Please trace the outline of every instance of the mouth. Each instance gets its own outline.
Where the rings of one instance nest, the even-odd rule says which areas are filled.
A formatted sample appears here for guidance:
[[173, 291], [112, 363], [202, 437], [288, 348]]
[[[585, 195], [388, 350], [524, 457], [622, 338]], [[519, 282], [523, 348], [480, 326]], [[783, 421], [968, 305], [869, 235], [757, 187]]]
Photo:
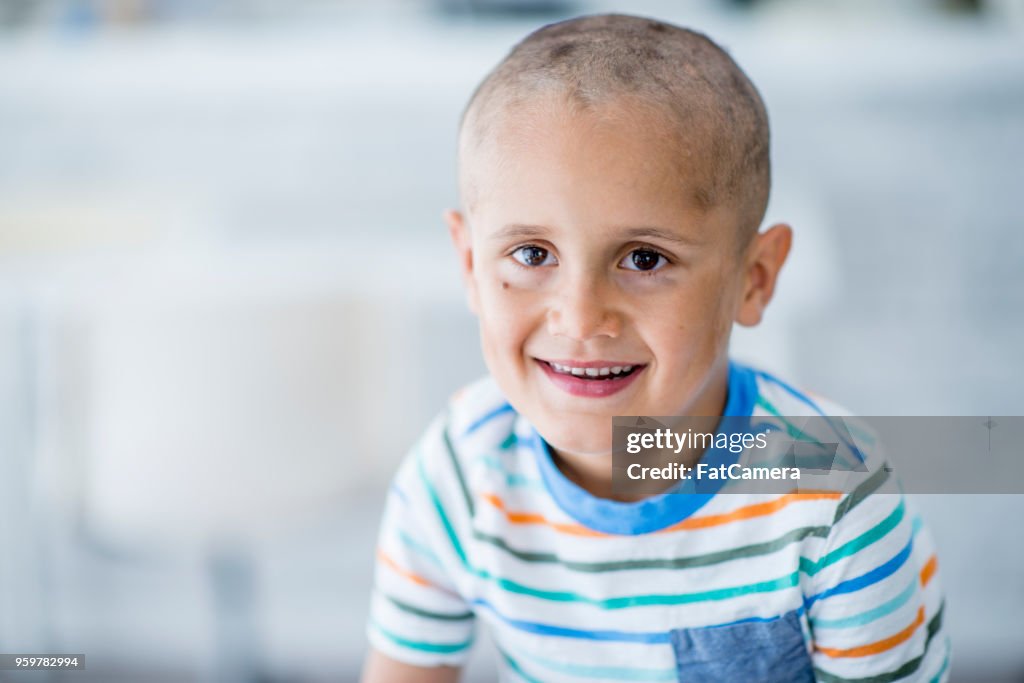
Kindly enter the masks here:
[[646, 368], [645, 364], [616, 361], [596, 361], [550, 360], [535, 359], [538, 364], [555, 386], [575, 396], [602, 397], [611, 395], [626, 388]]

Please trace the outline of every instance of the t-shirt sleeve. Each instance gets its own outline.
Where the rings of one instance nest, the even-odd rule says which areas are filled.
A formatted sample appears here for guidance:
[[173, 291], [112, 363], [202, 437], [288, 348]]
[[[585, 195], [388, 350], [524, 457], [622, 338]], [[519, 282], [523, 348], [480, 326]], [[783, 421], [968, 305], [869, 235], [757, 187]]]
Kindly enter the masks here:
[[439, 478], [444, 476], [444, 455], [430, 450], [445, 447], [436, 437], [437, 424], [405, 459], [389, 488], [376, 550], [375, 571], [367, 633], [373, 647], [393, 659], [417, 666], [463, 665], [468, 658], [475, 633], [475, 616], [458, 589], [458, 575], [462, 570], [454, 536], [458, 521], [451, 518], [454, 511], [446, 510], [444, 502], [445, 484]]
[[[942, 625], [944, 604], [938, 578], [938, 562], [929, 533], [903, 494], [870, 492], [876, 482], [869, 481], [840, 501], [822, 554], [805, 567], [805, 603], [813, 646], [811, 654], [817, 680], [828, 683], [852, 682], [861, 680], [882, 683], [889, 681], [946, 681], [948, 674], [949, 643]], [[874, 480], [889, 476], [880, 470]]]

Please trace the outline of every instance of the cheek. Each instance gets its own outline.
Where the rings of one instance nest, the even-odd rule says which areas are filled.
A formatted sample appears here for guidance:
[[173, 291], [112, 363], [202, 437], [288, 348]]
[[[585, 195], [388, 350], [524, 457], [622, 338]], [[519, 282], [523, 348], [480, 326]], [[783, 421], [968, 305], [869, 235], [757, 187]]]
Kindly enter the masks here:
[[687, 363], [719, 346], [731, 328], [730, 295], [727, 278], [711, 269], [701, 273], [692, 273], [688, 280], [681, 282], [664, 297], [651, 297], [644, 305], [637, 318], [646, 330], [645, 335], [661, 357], [663, 364]]
[[482, 311], [480, 318], [482, 340], [485, 347], [485, 353], [489, 354], [494, 362], [507, 362], [510, 355], [518, 355], [523, 344], [535, 328], [537, 297], [535, 292], [517, 286], [515, 282], [501, 277], [492, 277], [481, 289]]

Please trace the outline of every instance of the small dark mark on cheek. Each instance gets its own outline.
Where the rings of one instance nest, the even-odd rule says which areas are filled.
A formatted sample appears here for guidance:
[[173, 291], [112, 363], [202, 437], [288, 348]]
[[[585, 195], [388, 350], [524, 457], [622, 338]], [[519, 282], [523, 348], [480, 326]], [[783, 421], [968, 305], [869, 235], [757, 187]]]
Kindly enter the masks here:
[[508, 289], [509, 285], [509, 283], [507, 282], [502, 282], [502, 289]]

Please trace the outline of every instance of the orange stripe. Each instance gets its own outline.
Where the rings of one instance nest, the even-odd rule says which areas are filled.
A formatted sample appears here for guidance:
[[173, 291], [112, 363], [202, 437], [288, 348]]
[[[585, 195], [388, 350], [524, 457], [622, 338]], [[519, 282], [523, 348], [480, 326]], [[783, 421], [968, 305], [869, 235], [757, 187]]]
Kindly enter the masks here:
[[450, 595], [455, 595], [450, 591], [441, 587], [429, 580], [400, 566], [380, 548], [377, 549], [377, 558], [396, 573], [419, 585], [435, 589]]
[[[683, 530], [706, 528], [771, 514], [795, 502], [839, 498], [842, 494], [838, 492], [803, 492], [786, 494], [776, 499], [763, 503], [752, 504], [727, 513], [694, 517], [689, 518], [659, 531], [661, 533]], [[490, 493], [483, 493], [482, 498], [504, 513], [507, 519], [514, 524], [535, 524], [544, 525], [568, 534], [592, 537], [605, 537], [613, 535], [599, 532], [578, 524], [552, 522], [540, 514], [509, 511], [500, 497]]]
[[817, 648], [822, 653], [832, 658], [862, 657], [881, 653], [893, 648], [909, 639], [920, 625], [924, 622], [925, 614], [923, 605], [918, 611], [914, 622], [898, 633], [888, 638], [863, 646], [847, 649]]
[[603, 537], [611, 535], [590, 529], [578, 524], [553, 522], [539, 514], [509, 511], [505, 506], [503, 501], [495, 494], [485, 493], [481, 496], [492, 505], [503, 512], [508, 520], [514, 524], [536, 524], [548, 526], [556, 530], [569, 534], [594, 537]]
[[926, 586], [933, 577], [937, 568], [937, 557], [933, 554], [922, 569], [920, 573], [920, 582], [922, 587]]
[[804, 501], [839, 498], [842, 494], [838, 492], [802, 492], [786, 494], [769, 502], [753, 504], [739, 508], [729, 513], [692, 517], [666, 528], [661, 531], [666, 532], [684, 529], [701, 529], [771, 514], [784, 508], [791, 503]]

